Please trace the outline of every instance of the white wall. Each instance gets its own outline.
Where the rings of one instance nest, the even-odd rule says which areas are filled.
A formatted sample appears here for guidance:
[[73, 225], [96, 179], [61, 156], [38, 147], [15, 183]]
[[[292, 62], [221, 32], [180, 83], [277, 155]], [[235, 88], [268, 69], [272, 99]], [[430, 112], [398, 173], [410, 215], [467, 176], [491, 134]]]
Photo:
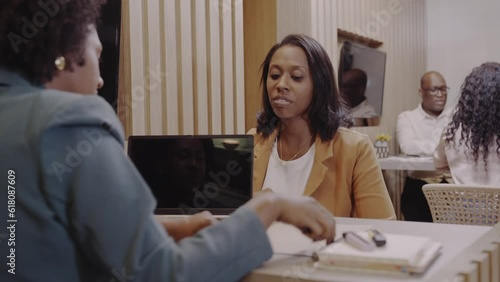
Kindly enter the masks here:
[[500, 0], [483, 0], [479, 1], [461, 0], [426, 0], [428, 45], [427, 56], [427, 69], [440, 71], [447, 81], [447, 85], [451, 88], [448, 99], [448, 107], [455, 104], [459, 95], [460, 87], [466, 77], [471, 71], [475, 67], [486, 61], [495, 61], [500, 62], [500, 15]]
[[329, 55], [333, 65], [336, 66], [338, 60], [336, 55], [337, 51], [337, 0], [277, 0], [277, 42], [281, 41], [286, 36], [293, 33], [305, 34], [314, 38], [319, 42]]

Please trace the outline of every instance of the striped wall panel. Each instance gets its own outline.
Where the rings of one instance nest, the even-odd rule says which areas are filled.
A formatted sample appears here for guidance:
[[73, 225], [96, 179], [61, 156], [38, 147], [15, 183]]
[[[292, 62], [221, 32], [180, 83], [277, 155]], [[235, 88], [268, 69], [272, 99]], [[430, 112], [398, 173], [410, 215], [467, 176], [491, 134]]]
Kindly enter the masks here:
[[229, 134], [245, 132], [244, 99], [243, 30], [243, 7], [242, 0], [123, 0], [123, 33], [129, 33], [123, 38], [124, 53], [128, 55], [123, 57], [123, 74], [121, 78], [121, 96], [125, 99], [122, 104], [126, 118], [121, 117], [126, 129], [126, 135], [193, 134]]

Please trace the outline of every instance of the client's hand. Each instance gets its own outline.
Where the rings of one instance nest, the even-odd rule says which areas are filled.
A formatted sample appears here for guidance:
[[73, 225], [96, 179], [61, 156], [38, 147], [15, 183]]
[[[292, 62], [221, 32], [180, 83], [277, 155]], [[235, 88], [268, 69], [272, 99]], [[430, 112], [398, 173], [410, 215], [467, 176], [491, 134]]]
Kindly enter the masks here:
[[162, 224], [170, 236], [171, 236], [177, 241], [182, 239], [193, 235], [202, 229], [213, 224], [217, 223], [218, 221], [211, 213], [207, 211], [203, 211], [203, 212], [195, 214], [191, 216], [183, 218], [174, 218], [156, 217], [158, 221]]
[[327, 239], [327, 243], [333, 242], [335, 235], [335, 220], [332, 214], [314, 199], [310, 197], [301, 196], [295, 197], [287, 196], [282, 194], [270, 193], [263, 193], [258, 196], [253, 198], [246, 205], [253, 209], [267, 228], [273, 221], [280, 221], [291, 224], [299, 228], [306, 235], [315, 240]]
[[255, 197], [260, 195], [264, 193], [274, 193], [274, 191], [273, 190], [269, 188], [266, 188], [259, 191], [255, 192], [254, 192], [253, 196]]

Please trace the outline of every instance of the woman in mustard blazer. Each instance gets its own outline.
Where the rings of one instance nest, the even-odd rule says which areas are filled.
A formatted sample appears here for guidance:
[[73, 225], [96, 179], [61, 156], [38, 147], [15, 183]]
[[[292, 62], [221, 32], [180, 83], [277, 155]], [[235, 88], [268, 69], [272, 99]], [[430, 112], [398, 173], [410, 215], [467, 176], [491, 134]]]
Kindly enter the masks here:
[[330, 210], [335, 216], [389, 219], [395, 219], [395, 213], [377, 161], [373, 146], [367, 136], [346, 128], [352, 126], [352, 120], [336, 87], [333, 67], [327, 53], [316, 40], [304, 35], [289, 35], [270, 49], [263, 63], [261, 82], [263, 89], [262, 95], [263, 111], [259, 114], [257, 127], [249, 132], [255, 136], [254, 181], [254, 194], [267, 189], [280, 193], [312, 196]]

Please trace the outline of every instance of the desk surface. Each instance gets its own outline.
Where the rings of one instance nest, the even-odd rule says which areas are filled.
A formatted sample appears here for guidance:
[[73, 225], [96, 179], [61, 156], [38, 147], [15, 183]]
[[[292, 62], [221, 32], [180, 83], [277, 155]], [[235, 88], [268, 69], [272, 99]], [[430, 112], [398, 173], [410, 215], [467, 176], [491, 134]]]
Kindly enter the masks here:
[[337, 218], [337, 234], [347, 231], [365, 230], [369, 227], [373, 227], [382, 232], [426, 236], [430, 237], [437, 241], [441, 242], [443, 246], [441, 254], [425, 273], [417, 275], [405, 276], [393, 276], [358, 273], [336, 272], [318, 269], [313, 267], [311, 258], [304, 256], [293, 256], [288, 254], [300, 254], [305, 255], [310, 254], [325, 242], [318, 242], [314, 243], [292, 226], [281, 223], [274, 223], [268, 231], [275, 255], [260, 268], [253, 271], [242, 281], [247, 282], [256, 281], [260, 282], [281, 281], [397, 281], [427, 281], [453, 259], [489, 231], [492, 227], [413, 222], [344, 218]]
[[390, 156], [386, 158], [379, 159], [379, 163], [382, 170], [409, 170], [414, 171], [412, 170], [425, 171], [436, 171], [432, 157], [419, 157], [397, 156]]

